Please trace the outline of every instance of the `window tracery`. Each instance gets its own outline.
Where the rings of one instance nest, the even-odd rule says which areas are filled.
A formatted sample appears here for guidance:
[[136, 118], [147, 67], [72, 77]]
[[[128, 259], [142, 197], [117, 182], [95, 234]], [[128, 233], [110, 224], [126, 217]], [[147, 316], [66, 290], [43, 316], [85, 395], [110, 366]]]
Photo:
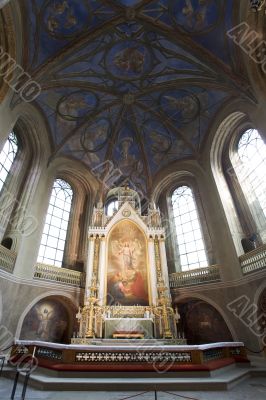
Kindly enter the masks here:
[[65, 244], [67, 235], [68, 226], [73, 196], [73, 191], [70, 185], [65, 181], [61, 179], [56, 179], [54, 183], [47, 213], [38, 256], [38, 262], [46, 264], [49, 264], [61, 267], [63, 261]]
[[208, 266], [206, 253], [197, 208], [193, 193], [190, 187], [184, 185], [177, 188], [172, 195], [172, 203], [178, 248], [181, 267], [183, 271], [192, 269], [201, 268]]

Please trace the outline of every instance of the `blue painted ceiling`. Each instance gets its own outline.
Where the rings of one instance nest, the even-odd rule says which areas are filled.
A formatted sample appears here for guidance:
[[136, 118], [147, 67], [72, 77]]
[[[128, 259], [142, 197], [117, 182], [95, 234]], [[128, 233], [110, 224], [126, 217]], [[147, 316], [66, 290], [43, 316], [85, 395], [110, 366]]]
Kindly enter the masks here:
[[109, 164], [121, 172], [121, 179], [127, 177], [142, 193], [149, 193], [154, 176], [164, 167], [176, 160], [190, 158], [199, 158], [214, 117], [230, 99], [238, 96], [249, 97], [249, 86], [239, 61], [239, 55], [226, 35], [226, 31], [237, 23], [237, 11], [239, 7], [234, 0], [156, 0], [20, 0], [21, 7], [25, 21], [24, 54], [25, 66], [30, 74], [42, 86], [42, 92], [35, 104], [43, 113], [47, 121], [53, 145], [53, 157], [64, 155], [83, 161], [89, 170]]

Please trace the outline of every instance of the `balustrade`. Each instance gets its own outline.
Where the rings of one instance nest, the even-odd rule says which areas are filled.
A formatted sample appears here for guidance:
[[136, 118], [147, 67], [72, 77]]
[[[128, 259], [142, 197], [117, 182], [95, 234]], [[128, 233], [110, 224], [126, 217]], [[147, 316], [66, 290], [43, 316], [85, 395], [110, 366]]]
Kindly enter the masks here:
[[266, 243], [250, 252], [243, 255], [239, 258], [242, 271], [244, 275], [247, 274], [260, 270], [266, 267]]
[[84, 287], [84, 273], [77, 271], [45, 264], [37, 263], [35, 267], [34, 279], [39, 279], [48, 281], [52, 281], [73, 286]]
[[215, 264], [214, 266], [203, 268], [186, 271], [183, 272], [170, 274], [169, 278], [170, 288], [175, 288], [195, 285], [207, 283], [221, 281], [219, 266]]
[[16, 260], [17, 254], [14, 252], [1, 245], [0, 246], [0, 269], [10, 273], [13, 273], [14, 268]]

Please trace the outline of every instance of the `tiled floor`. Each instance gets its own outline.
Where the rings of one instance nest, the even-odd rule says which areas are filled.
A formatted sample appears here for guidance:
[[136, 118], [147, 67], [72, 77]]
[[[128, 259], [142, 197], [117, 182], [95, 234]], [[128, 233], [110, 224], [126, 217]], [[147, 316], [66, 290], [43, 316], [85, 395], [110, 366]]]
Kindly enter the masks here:
[[[172, 400], [176, 399], [183, 400], [249, 400], [266, 400], [266, 378], [255, 378], [244, 381], [229, 391], [224, 392], [171, 392], [171, 394], [163, 392], [157, 392], [157, 400]], [[140, 392], [59, 392], [47, 392], [35, 390], [29, 387], [26, 394], [26, 399], [29, 400], [116, 400], [129, 399], [131, 398], [135, 400], [141, 399], [146, 400], [155, 400], [155, 393], [143, 393], [137, 396]], [[0, 378], [0, 400], [9, 400], [11, 394], [13, 382], [5, 378]], [[21, 385], [18, 385], [17, 392], [15, 399], [20, 399], [22, 389]]]

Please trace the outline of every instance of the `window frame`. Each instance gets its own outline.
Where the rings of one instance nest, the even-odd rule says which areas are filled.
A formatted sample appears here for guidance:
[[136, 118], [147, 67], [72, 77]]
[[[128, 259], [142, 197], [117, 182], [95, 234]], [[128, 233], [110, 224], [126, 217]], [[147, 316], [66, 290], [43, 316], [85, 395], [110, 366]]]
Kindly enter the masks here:
[[[193, 186], [187, 181], [182, 181], [178, 182], [172, 190], [171, 189], [170, 195], [171, 213], [173, 217], [173, 223], [175, 235], [174, 234], [174, 239], [176, 250], [176, 254], [178, 258], [179, 265], [181, 272], [185, 272], [209, 267], [210, 264], [209, 259], [208, 249], [208, 245], [205, 238], [205, 226], [203, 226], [202, 221], [201, 215], [202, 211], [199, 206], [199, 199], [196, 198], [198, 194], [195, 190]], [[206, 260], [206, 266], [189, 267], [193, 264], [188, 263], [185, 269], [181, 261], [180, 246], [183, 245], [178, 243], [178, 238], [176, 222], [175, 223], [176, 218], [174, 214], [173, 198], [175, 191], [182, 187], [186, 187], [190, 189], [194, 204], [197, 216], [197, 220], [199, 227], [201, 235], [200, 239], [203, 243], [203, 249], [205, 254]], [[195, 238], [194, 240], [189, 243], [195, 243]], [[186, 255], [193, 252], [187, 252]], [[186, 242], [183, 244], [186, 245]]]
[[[73, 186], [64, 178], [59, 177], [54, 179], [52, 187], [49, 198], [48, 205], [45, 216], [45, 221], [42, 232], [40, 245], [38, 250], [37, 263], [39, 263], [54, 266], [60, 268], [64, 267], [64, 263], [65, 253], [67, 246], [70, 226], [71, 224], [71, 216], [73, 208], [75, 197], [75, 192]], [[56, 206], [56, 200], [63, 201], [62, 199], [58, 199], [58, 193], [53, 202], [52, 196], [55, 189], [55, 183], [58, 181], [63, 182], [69, 187], [63, 190], [72, 190], [70, 203], [68, 203], [64, 200], [64, 205], [69, 204], [69, 210]], [[55, 256], [52, 258], [45, 256], [46, 249], [51, 249], [55, 250]], [[50, 224], [53, 218], [60, 221], [60, 227]], [[51, 226], [54, 231], [58, 230], [58, 235], [53, 237], [50, 233]], [[56, 216], [53, 212], [58, 210], [56, 209], [60, 210], [61, 216]], [[53, 242], [53, 239], [48, 238], [53, 238], [57, 240], [55, 247], [49, 244]], [[62, 257], [61, 260], [57, 259], [57, 253], [61, 253]], [[60, 236], [61, 232], [65, 233], [64, 240]], [[63, 221], [66, 226], [67, 227], [62, 229], [62, 225]], [[63, 218], [67, 212], [67, 220]], [[44, 245], [44, 238], [46, 235], [46, 242]], [[62, 248], [59, 248], [59, 240]], [[59, 193], [63, 189], [59, 189]], [[50, 263], [47, 259], [52, 261]], [[64, 242], [62, 246], [62, 242]]]
[[105, 210], [106, 216], [110, 218], [114, 216], [114, 214], [113, 212], [110, 216], [108, 213], [108, 210], [111, 205], [111, 204], [116, 203], [117, 203], [117, 205], [116, 209], [118, 210], [118, 197], [114, 196], [111, 197], [106, 201], [105, 206]]
[[[236, 172], [234, 164], [235, 160], [239, 160], [238, 149], [238, 144], [241, 138], [246, 131], [256, 129], [260, 135], [260, 133], [250, 122], [242, 121], [235, 129], [233, 136], [228, 136], [227, 142], [225, 144], [222, 154], [222, 171], [230, 194], [233, 200], [233, 202], [238, 218], [241, 227], [243, 232], [242, 238], [250, 238], [255, 232], [257, 236], [257, 245], [261, 245], [266, 239], [266, 227], [263, 226], [257, 216], [259, 210], [255, 210], [249, 203], [245, 191], [240, 182]], [[243, 248], [241, 252], [242, 254]]]
[[[7, 138], [4, 142], [0, 152], [0, 154], [3, 152], [4, 148], [9, 140], [10, 135], [14, 135], [16, 139], [17, 143], [16, 144], [17, 148], [15, 154], [15, 155], [8, 170], [6, 168], [3, 163], [1, 163], [2, 167], [6, 172], [6, 176], [4, 180], [0, 179], [0, 196], [3, 191], [9, 185], [10, 179], [15, 171], [16, 166], [16, 162], [21, 154], [22, 146], [20, 139], [15, 130], [12, 130], [9, 134]], [[9, 158], [7, 154], [5, 161]], [[2, 181], [2, 185], [1, 187], [1, 183]]]

